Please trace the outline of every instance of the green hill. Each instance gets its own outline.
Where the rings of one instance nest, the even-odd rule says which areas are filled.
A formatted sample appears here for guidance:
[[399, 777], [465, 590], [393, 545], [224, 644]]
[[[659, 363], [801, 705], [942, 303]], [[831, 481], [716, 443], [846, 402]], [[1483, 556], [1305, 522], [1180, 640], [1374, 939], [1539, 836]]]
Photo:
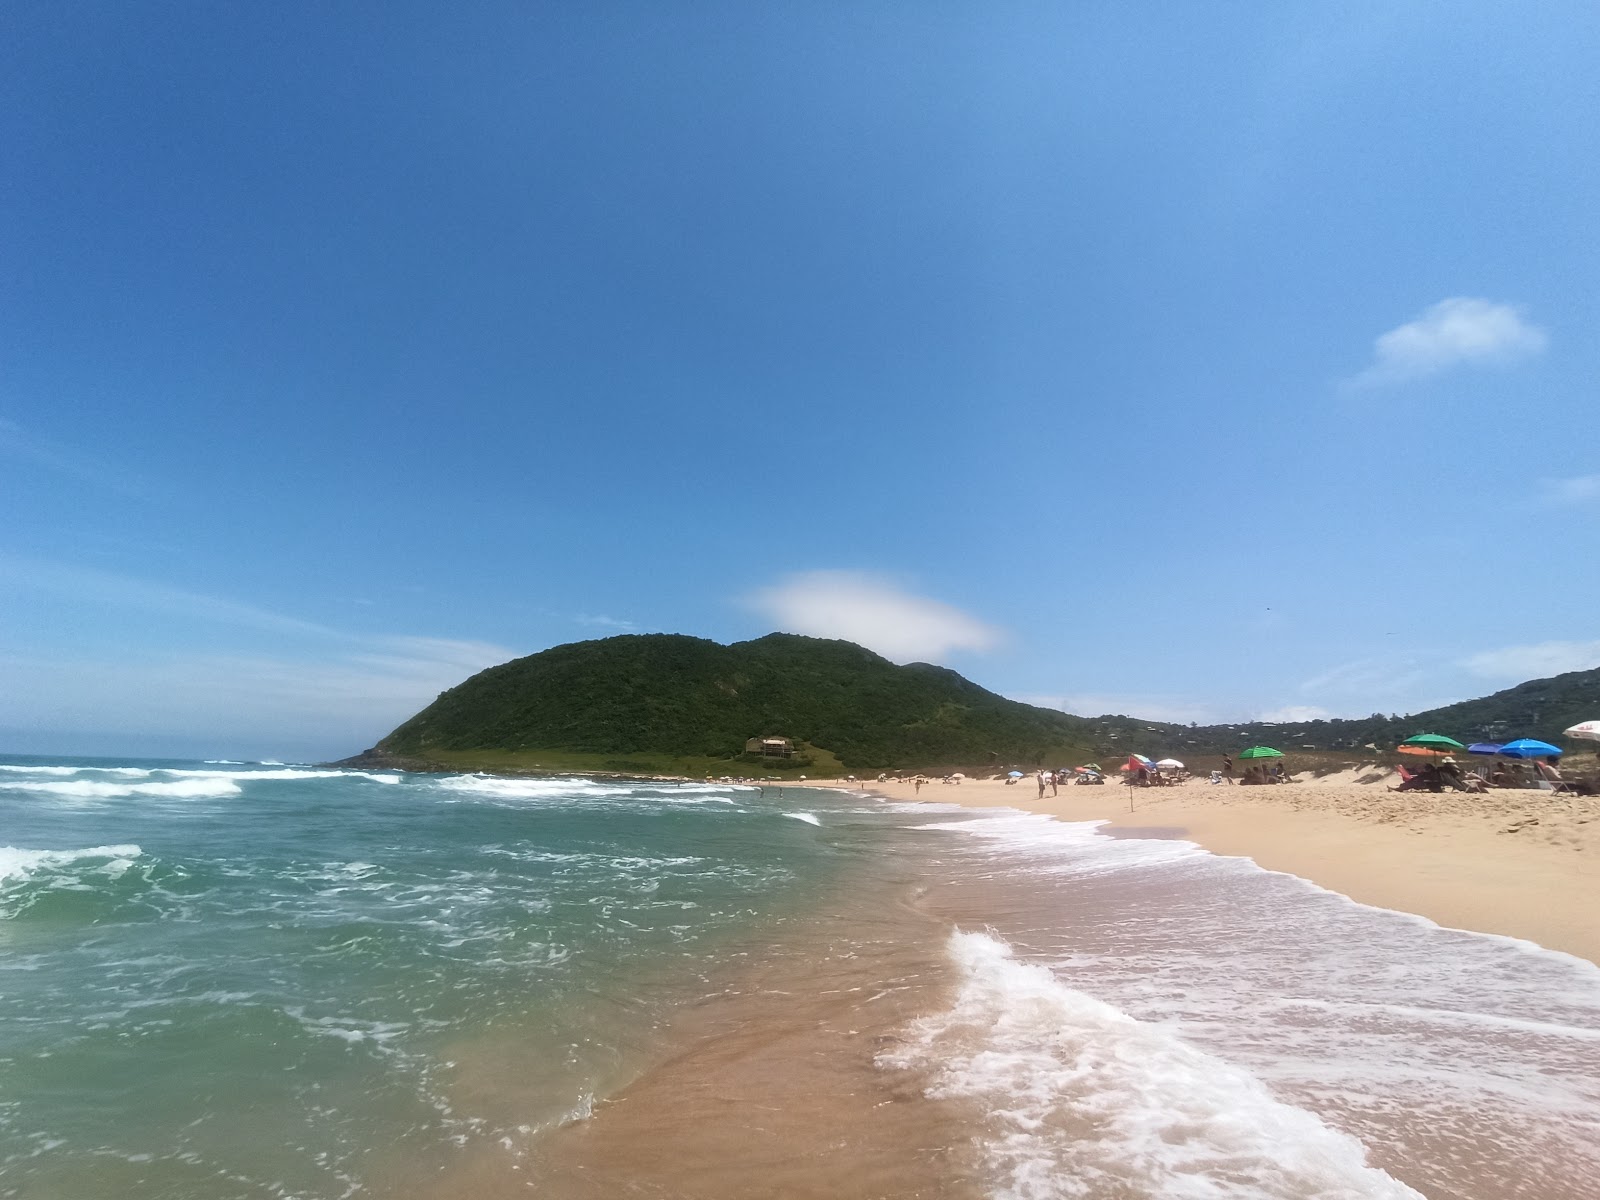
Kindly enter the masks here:
[[[944, 668], [925, 664], [899, 666], [853, 643], [777, 634], [728, 646], [682, 635], [629, 635], [565, 645], [485, 670], [440, 697], [356, 761], [512, 768], [714, 771], [787, 770], [978, 767], [1080, 760], [1093, 739], [1088, 720], [1002, 698]], [[800, 742], [798, 756], [785, 762], [745, 756], [746, 739], [769, 734]]]
[[[1085, 718], [1005, 699], [944, 668], [921, 663], [899, 666], [853, 643], [777, 634], [728, 646], [682, 635], [630, 635], [563, 645], [485, 670], [450, 690], [350, 763], [453, 769], [550, 770], [740, 774], [864, 772], [891, 769], [992, 771], [1000, 768], [1067, 765], [1093, 758], [1112, 764], [1132, 752], [1197, 760], [1262, 742], [1292, 753], [1372, 757], [1367, 745], [1385, 752], [1413, 732], [1439, 732], [1466, 742], [1528, 736], [1561, 743], [1562, 728], [1600, 715], [1600, 670], [1568, 673], [1407, 717], [1380, 714], [1353, 720], [1185, 726], [1118, 715]], [[747, 739], [771, 735], [792, 739], [798, 752], [788, 760], [765, 759], [745, 753]]]
[[1219, 751], [1238, 745], [1264, 741], [1284, 749], [1355, 750], [1370, 744], [1387, 750], [1406, 737], [1419, 732], [1441, 733], [1466, 743], [1499, 742], [1526, 737], [1537, 738], [1569, 749], [1596, 749], [1596, 743], [1572, 742], [1562, 738], [1562, 730], [1582, 721], [1600, 718], [1600, 668], [1525, 682], [1493, 694], [1405, 716], [1376, 714], [1366, 718], [1273, 724], [1263, 722], [1192, 728], [1183, 734], [1202, 749]]

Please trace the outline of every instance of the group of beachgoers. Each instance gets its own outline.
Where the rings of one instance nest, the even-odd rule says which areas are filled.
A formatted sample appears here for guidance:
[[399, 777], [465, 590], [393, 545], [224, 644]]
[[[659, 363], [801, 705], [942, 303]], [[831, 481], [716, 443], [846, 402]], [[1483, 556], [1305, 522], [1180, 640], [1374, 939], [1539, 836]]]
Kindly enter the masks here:
[[1243, 785], [1262, 785], [1283, 784], [1293, 782], [1293, 776], [1284, 768], [1282, 758], [1274, 759], [1270, 764], [1263, 762], [1252, 762], [1236, 780], [1234, 776], [1234, 761], [1230, 755], [1224, 755], [1219, 769], [1211, 770], [1208, 781], [1212, 784]]
[[1533, 759], [1527, 761], [1526, 771], [1522, 763], [1497, 759], [1486, 773], [1465, 771], [1453, 756], [1447, 756], [1435, 761], [1426, 762], [1413, 771], [1403, 764], [1400, 768], [1401, 782], [1390, 790], [1441, 792], [1446, 789], [1468, 792], [1484, 792], [1494, 789], [1525, 789], [1536, 787], [1558, 792], [1586, 793], [1592, 785], [1586, 780], [1566, 781], [1552, 759]]

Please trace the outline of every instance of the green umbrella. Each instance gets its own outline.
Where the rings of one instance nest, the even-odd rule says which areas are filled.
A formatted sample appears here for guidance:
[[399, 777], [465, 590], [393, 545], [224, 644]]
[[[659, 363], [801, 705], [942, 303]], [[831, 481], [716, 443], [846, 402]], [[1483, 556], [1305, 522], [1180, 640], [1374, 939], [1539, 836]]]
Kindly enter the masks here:
[[1405, 746], [1409, 745], [1438, 750], [1466, 750], [1463, 744], [1449, 737], [1436, 734], [1427, 733], [1412, 736], [1399, 744]]
[[1266, 746], [1253, 746], [1240, 752], [1238, 756], [1241, 760], [1248, 759], [1279, 758], [1284, 757], [1282, 752]]

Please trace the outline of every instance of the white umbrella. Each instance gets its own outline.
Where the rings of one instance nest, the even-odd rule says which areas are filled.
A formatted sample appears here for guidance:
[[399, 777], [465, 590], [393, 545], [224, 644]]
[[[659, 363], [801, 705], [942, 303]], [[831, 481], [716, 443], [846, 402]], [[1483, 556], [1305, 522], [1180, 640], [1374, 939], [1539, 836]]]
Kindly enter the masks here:
[[1156, 767], [1165, 768], [1180, 769], [1184, 767], [1183, 763], [1175, 759], [1169, 758], [1157, 761]]
[[1563, 736], [1594, 741], [1600, 741], [1600, 720], [1593, 720], [1580, 723], [1563, 730]]

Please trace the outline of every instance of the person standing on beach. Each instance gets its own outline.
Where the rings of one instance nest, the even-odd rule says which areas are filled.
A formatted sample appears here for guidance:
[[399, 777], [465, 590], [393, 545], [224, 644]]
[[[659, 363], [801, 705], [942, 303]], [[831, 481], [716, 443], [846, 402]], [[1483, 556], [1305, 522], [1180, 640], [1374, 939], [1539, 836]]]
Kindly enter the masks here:
[[1221, 772], [1228, 785], [1234, 785], [1235, 781], [1233, 777], [1233, 761], [1231, 756], [1224, 755], [1222, 762]]
[[914, 781], [914, 795], [920, 794], [920, 789], [924, 782], [922, 777], [919, 774]]
[[1038, 796], [1041, 800], [1044, 797], [1046, 785], [1046, 772], [1041, 768], [1037, 775]]

